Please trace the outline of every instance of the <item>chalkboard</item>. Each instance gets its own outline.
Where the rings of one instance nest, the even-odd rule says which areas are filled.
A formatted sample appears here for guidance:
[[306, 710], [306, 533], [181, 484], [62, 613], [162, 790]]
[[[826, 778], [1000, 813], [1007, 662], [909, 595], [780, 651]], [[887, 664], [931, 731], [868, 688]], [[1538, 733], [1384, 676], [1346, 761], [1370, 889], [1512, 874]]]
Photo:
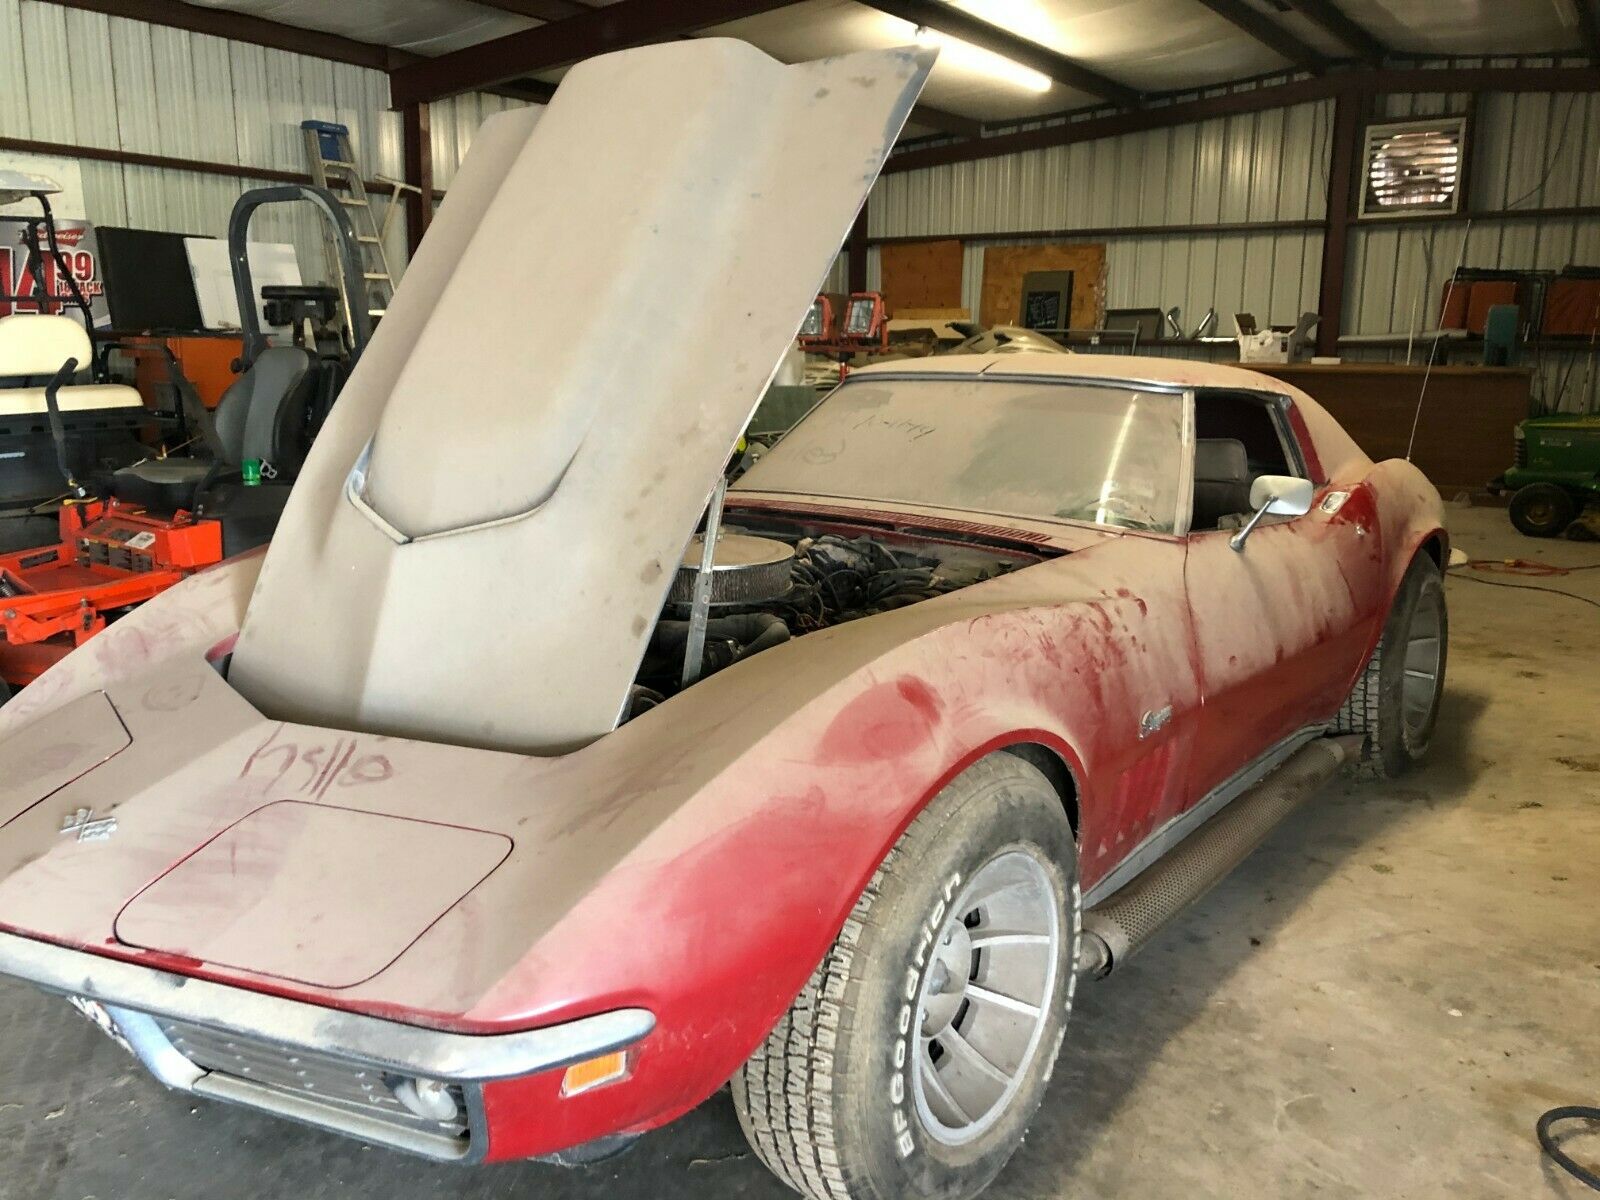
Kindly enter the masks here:
[[1062, 316], [1062, 293], [1057, 290], [1029, 292], [1025, 294], [1023, 306], [1023, 326], [1029, 329], [1056, 329], [1065, 327]]

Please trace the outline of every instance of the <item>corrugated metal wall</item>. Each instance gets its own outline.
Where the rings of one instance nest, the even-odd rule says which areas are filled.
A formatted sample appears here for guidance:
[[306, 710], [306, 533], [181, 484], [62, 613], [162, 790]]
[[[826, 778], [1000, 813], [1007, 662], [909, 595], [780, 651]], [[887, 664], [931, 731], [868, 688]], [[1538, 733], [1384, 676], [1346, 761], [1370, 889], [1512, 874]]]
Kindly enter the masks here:
[[509, 109], [525, 106], [519, 100], [483, 93], [471, 93], [430, 104], [430, 124], [435, 188], [447, 189], [465, 155], [478, 128], [488, 117]]
[[[1318, 220], [1324, 216], [1333, 105], [1320, 103], [883, 177], [873, 193], [868, 230], [872, 237], [968, 236], [963, 273], [963, 303], [977, 313], [985, 245], [1037, 242], [1010, 232], [1081, 229], [1108, 246], [1108, 306], [1179, 308], [1190, 331], [1209, 308], [1217, 308], [1220, 333], [1232, 332], [1232, 313], [1247, 310], [1266, 322], [1289, 323], [1317, 307], [1322, 239], [1319, 230], [1113, 234], [1104, 230], [1171, 225]], [[1397, 333], [1436, 327], [1443, 286], [1456, 266], [1556, 269], [1569, 263], [1600, 266], [1600, 217], [1553, 217], [1475, 222], [1468, 234], [1463, 224], [1363, 223], [1352, 231], [1343, 329], [1348, 333]], [[1478, 96], [1469, 149], [1473, 208], [1536, 210], [1600, 205], [1600, 94], [1535, 94]], [[1536, 366], [1536, 399], [1569, 410], [1600, 406], [1600, 364], [1587, 354], [1548, 350]], [[1397, 119], [1466, 111], [1468, 97], [1428, 94], [1384, 97], [1382, 114]], [[1366, 360], [1405, 359], [1405, 348], [1349, 350], [1345, 357]], [[1172, 347], [1160, 353], [1229, 358], [1232, 348]], [[877, 286], [877, 247], [869, 251], [868, 286]]]
[[[388, 110], [388, 80], [378, 71], [32, 0], [0, 0], [0, 128], [7, 136], [294, 172], [307, 170], [299, 123], [308, 117], [346, 123], [366, 178], [403, 175], [400, 115]], [[81, 166], [89, 218], [97, 223], [224, 237], [229, 212], [241, 191], [268, 181], [82, 159]], [[483, 117], [517, 102], [484, 95], [468, 95], [434, 105], [431, 113], [436, 186], [446, 187]], [[251, 233], [260, 240], [294, 242], [307, 280], [323, 277], [321, 242], [314, 216], [290, 208], [259, 209]], [[403, 221], [397, 221], [388, 249], [397, 270], [405, 255]]]
[[[1108, 245], [1109, 306], [1179, 308], [1189, 330], [1213, 307], [1226, 333], [1237, 310], [1280, 324], [1316, 306], [1322, 238], [1317, 230], [1155, 233], [1151, 227], [1319, 220], [1324, 215], [1331, 101], [1009, 156], [885, 176], [872, 193], [869, 232], [873, 237], [979, 235], [964, 255], [963, 300], [976, 311], [985, 244], [1024, 243], [1036, 231], [1142, 229], [1136, 234], [1092, 233]], [[31, 0], [0, 0], [0, 128], [9, 136], [292, 171], [305, 169], [298, 124], [309, 116], [348, 124], [367, 177], [402, 174], [400, 124], [381, 72]], [[1462, 225], [1359, 225], [1352, 234], [1344, 329], [1351, 333], [1397, 333], [1435, 325], [1442, 286], [1459, 259], [1469, 266], [1558, 268], [1570, 262], [1600, 264], [1600, 217], [1551, 217], [1536, 220], [1475, 222], [1469, 234]], [[1600, 94], [1479, 96], [1470, 146], [1474, 207], [1531, 211], [1600, 204]], [[97, 222], [222, 236], [232, 202], [253, 181], [186, 171], [82, 160], [89, 215]], [[435, 184], [446, 188], [482, 120], [518, 102], [478, 93], [436, 103], [431, 110]], [[1568, 410], [1600, 404], [1600, 374], [1591, 357], [1551, 351], [1538, 365], [1540, 398]], [[307, 278], [321, 277], [320, 240], [309, 218], [265, 210], [252, 228], [263, 239], [296, 242]], [[1465, 96], [1386, 96], [1384, 112], [1395, 119], [1465, 110]], [[830, 289], [846, 286], [843, 256], [829, 275]], [[877, 248], [868, 253], [868, 286], [877, 286]], [[1404, 357], [1405, 351], [1362, 350], [1351, 357]], [[401, 262], [403, 236], [398, 229], [391, 252]]]
[[[883, 177], [873, 194], [868, 227], [871, 236], [995, 235], [986, 244], [1023, 244], [1041, 239], [1002, 235], [1021, 231], [1082, 230], [1320, 220], [1325, 212], [1327, 142], [1331, 128], [1331, 101]], [[1290, 322], [1316, 302], [1322, 235], [1307, 230], [1090, 236], [1108, 246], [1108, 306], [1180, 308], [1187, 329], [1214, 306], [1231, 329], [1231, 313], [1250, 310], [1263, 320]], [[981, 285], [983, 244], [968, 244], [963, 281], [963, 300], [974, 310]]]
[[[1570, 264], [1600, 266], [1600, 217], [1536, 216], [1539, 210], [1600, 205], [1600, 93], [1484, 94], [1477, 97], [1468, 145], [1472, 208], [1536, 214], [1527, 219], [1419, 226], [1398, 222], [1358, 225], [1352, 233], [1345, 327], [1349, 333], [1399, 333], [1436, 328], [1444, 289], [1457, 265], [1485, 268], [1556, 270]], [[1535, 400], [1546, 408], [1576, 411], [1600, 407], [1600, 366], [1590, 354], [1546, 348], [1535, 360]], [[1383, 116], [1399, 119], [1468, 111], [1468, 96], [1431, 94], [1384, 97]], [[1405, 358], [1406, 351], [1358, 351], [1353, 358]], [[1425, 340], [1411, 350], [1414, 360], [1425, 361], [1429, 346]]]

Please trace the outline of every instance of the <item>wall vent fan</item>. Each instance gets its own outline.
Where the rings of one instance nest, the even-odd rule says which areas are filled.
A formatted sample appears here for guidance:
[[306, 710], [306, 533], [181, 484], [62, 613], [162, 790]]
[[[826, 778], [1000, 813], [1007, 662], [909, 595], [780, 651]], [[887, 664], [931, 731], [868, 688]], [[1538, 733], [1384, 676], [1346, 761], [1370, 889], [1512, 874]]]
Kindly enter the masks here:
[[1466, 117], [1452, 117], [1410, 122], [1376, 124], [1366, 127], [1365, 168], [1359, 215], [1363, 217], [1400, 217], [1458, 212], [1461, 208], [1466, 146]]

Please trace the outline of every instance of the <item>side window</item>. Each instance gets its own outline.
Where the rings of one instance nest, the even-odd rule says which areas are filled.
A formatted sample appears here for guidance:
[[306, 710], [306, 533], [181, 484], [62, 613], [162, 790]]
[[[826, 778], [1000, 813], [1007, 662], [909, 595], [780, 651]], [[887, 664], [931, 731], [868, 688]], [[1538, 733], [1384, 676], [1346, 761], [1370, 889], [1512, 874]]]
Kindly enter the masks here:
[[1195, 458], [1192, 532], [1238, 527], [1250, 512], [1249, 495], [1252, 482], [1261, 475], [1295, 475], [1300, 473], [1282, 439], [1277, 422], [1264, 399], [1244, 393], [1200, 391], [1195, 400]]

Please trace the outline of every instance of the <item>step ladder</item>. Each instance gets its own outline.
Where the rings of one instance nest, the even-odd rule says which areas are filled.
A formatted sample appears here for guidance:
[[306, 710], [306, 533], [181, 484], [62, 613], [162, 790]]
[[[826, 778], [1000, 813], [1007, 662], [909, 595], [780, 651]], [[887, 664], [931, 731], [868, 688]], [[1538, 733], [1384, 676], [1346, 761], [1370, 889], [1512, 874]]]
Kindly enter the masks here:
[[[348, 126], [339, 123], [306, 119], [301, 125], [309, 171], [314, 184], [331, 192], [348, 211], [356, 236], [355, 259], [361, 270], [366, 292], [365, 297], [344, 297], [349, 311], [358, 303], [363, 304], [375, 325], [385, 313], [394, 294], [395, 280], [387, 258], [386, 239], [400, 206], [401, 193], [408, 191], [420, 194], [419, 187], [380, 176], [375, 178], [395, 189], [379, 223], [351, 146]], [[332, 242], [337, 233], [324, 225], [324, 253], [330, 280], [342, 280], [337, 249]]]

